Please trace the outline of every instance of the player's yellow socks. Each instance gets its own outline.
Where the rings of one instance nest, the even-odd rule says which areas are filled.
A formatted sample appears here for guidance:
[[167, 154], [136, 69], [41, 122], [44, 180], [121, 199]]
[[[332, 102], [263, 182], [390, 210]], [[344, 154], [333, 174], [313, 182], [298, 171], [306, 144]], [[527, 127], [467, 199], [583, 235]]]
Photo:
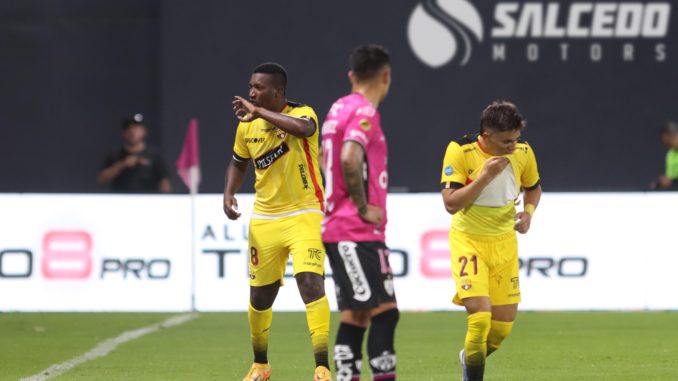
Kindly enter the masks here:
[[491, 322], [491, 312], [480, 312], [468, 315], [467, 320], [468, 322], [467, 333], [464, 346], [466, 361], [468, 367], [480, 366], [484, 366], [487, 350], [487, 338], [490, 330]]
[[261, 311], [254, 309], [250, 304], [248, 307], [248, 318], [250, 327], [251, 339], [256, 363], [264, 364], [268, 363], [267, 356], [267, 351], [270, 328], [272, 321], [272, 308]]
[[311, 337], [312, 344], [316, 362], [316, 366], [324, 366], [329, 368], [328, 355], [328, 341], [330, 322], [330, 310], [328, 301], [326, 296], [306, 305], [307, 321]]
[[488, 356], [499, 348], [504, 339], [510, 334], [513, 326], [513, 322], [507, 322], [491, 320], [491, 326], [487, 341], [487, 356]]

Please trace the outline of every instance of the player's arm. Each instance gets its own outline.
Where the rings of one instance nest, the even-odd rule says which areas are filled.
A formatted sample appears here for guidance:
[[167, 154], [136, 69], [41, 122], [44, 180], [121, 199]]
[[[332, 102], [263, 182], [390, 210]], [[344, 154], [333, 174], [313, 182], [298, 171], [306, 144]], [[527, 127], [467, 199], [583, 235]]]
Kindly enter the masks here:
[[318, 163], [320, 170], [323, 175], [325, 175], [325, 169], [324, 152], [323, 147], [321, 144], [318, 149], [318, 155], [317, 160], [318, 158]]
[[541, 186], [537, 183], [536, 187], [525, 189], [523, 198], [524, 210], [521, 212], [517, 213], [515, 217], [516, 221], [514, 228], [518, 233], [525, 234], [529, 230], [531, 223], [531, 219], [539, 203], [542, 192]]
[[225, 213], [229, 219], [234, 220], [238, 219], [242, 215], [238, 211], [238, 206], [235, 194], [239, 189], [244, 181], [249, 160], [240, 160], [234, 157], [229, 164], [226, 170], [225, 179], [225, 183], [223, 204], [223, 208]]
[[442, 190], [443, 201], [446, 209], [450, 214], [454, 214], [470, 205], [475, 201], [482, 191], [509, 163], [508, 159], [503, 157], [494, 157], [487, 160], [479, 177], [468, 185], [457, 188], [453, 187], [447, 188]]
[[516, 221], [514, 228], [518, 233], [525, 234], [529, 230], [533, 214], [539, 203], [542, 193], [536, 159], [534, 152], [530, 146], [525, 143], [527, 146], [527, 160], [524, 172], [521, 176], [520, 180], [523, 185], [524, 191], [523, 199], [524, 209], [522, 212], [518, 212], [515, 217]]
[[262, 107], [253, 105], [252, 103], [239, 96], [235, 96], [233, 103], [233, 109], [238, 119], [245, 122], [249, 122], [260, 117], [284, 131], [298, 137], [308, 137], [314, 134], [317, 127], [315, 121], [309, 117], [298, 117], [287, 115], [269, 110]]
[[359, 142], [348, 140], [343, 143], [341, 153], [341, 163], [343, 175], [347, 190], [361, 218], [367, 222], [375, 224], [380, 224], [383, 219], [383, 211], [379, 207], [367, 204], [367, 195], [363, 180], [364, 151], [363, 147]]

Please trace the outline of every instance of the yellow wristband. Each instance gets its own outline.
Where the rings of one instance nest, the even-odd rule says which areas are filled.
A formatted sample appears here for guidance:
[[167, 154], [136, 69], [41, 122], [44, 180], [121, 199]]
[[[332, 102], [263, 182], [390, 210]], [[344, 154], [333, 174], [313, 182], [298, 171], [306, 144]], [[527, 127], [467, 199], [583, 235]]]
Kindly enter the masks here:
[[536, 208], [533, 204], [525, 204], [524, 208], [524, 212], [528, 213], [532, 216], [533, 216]]

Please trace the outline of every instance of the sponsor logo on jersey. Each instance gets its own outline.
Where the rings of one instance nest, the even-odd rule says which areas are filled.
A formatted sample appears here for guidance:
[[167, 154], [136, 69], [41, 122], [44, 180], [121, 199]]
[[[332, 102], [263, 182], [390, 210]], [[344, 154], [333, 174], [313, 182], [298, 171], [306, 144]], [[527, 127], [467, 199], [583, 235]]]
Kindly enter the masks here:
[[361, 119], [359, 122], [360, 127], [365, 131], [366, 131], [370, 130], [371, 126], [371, 125], [368, 119]]
[[449, 165], [445, 167], [445, 171], [444, 172], [446, 176], [449, 176], [453, 174], [453, 167], [450, 165]]
[[366, 105], [368, 106], [363, 106], [357, 109], [355, 115], [358, 116], [363, 115], [369, 117], [373, 117], [376, 113], [376, 109], [370, 105]]
[[269, 167], [277, 160], [288, 152], [289, 152], [289, 148], [286, 143], [282, 143], [282, 144], [275, 148], [262, 155], [254, 160], [254, 164], [257, 169], [265, 169]]
[[305, 165], [303, 164], [299, 164], [298, 166], [303, 186], [303, 189], [309, 189], [309, 186], [306, 174]]

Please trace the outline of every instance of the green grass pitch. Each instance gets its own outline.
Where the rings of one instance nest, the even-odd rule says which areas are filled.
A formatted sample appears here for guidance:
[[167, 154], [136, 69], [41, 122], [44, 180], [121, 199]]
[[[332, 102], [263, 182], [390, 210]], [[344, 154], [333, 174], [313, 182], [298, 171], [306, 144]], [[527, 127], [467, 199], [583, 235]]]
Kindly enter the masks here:
[[[524, 312], [519, 314], [513, 333], [498, 352], [489, 357], [485, 379], [490, 381], [625, 380], [678, 380], [678, 312], [636, 312], [624, 313], [602, 312]], [[183, 325], [164, 329], [123, 344], [107, 356], [82, 364], [52, 380], [215, 380], [240, 381], [252, 362], [246, 313], [204, 313]], [[14, 380], [33, 375], [50, 366], [83, 354], [102, 341], [124, 332], [163, 321], [173, 314], [53, 314], [3, 313], [0, 317], [0, 380]], [[465, 331], [465, 314], [457, 312], [435, 312], [431, 313], [402, 313], [396, 339], [398, 379], [402, 381], [444, 381], [461, 379], [457, 354], [462, 344]], [[275, 312], [269, 348], [269, 359], [273, 368], [272, 381], [311, 381], [314, 366], [304, 313]], [[333, 314], [331, 338], [335, 333], [339, 315]], [[363, 380], [370, 379], [364, 373]]]

